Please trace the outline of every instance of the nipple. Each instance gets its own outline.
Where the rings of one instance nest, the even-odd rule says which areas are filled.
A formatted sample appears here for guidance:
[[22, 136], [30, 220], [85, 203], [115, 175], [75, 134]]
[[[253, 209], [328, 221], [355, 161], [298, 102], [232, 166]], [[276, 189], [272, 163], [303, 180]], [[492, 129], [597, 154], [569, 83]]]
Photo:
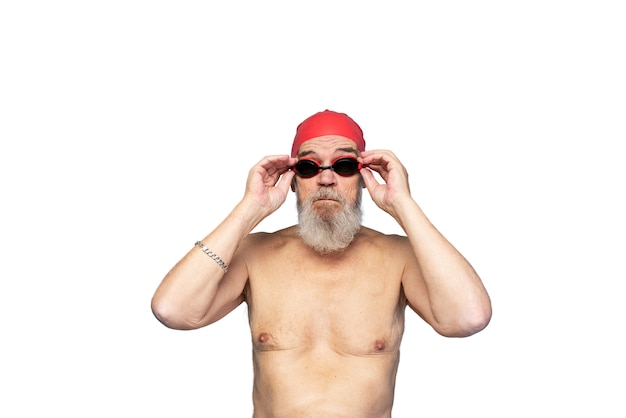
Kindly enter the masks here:
[[382, 351], [385, 349], [386, 345], [385, 341], [383, 340], [377, 340], [374, 345], [375, 350], [378, 351]]
[[260, 333], [258, 337], [258, 342], [262, 344], [266, 343], [269, 339], [269, 334], [265, 333]]

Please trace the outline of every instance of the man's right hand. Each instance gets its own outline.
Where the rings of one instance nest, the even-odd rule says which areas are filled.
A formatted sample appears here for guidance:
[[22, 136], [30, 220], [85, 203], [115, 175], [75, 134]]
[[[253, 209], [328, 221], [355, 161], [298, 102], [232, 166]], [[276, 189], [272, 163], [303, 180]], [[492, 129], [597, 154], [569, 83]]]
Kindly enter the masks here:
[[263, 216], [267, 216], [275, 211], [285, 202], [290, 186], [295, 173], [289, 169], [297, 162], [297, 158], [292, 158], [288, 155], [275, 155], [273, 156], [266, 156], [250, 169], [247, 181], [244, 200], [250, 200], [254, 202], [265, 212]]

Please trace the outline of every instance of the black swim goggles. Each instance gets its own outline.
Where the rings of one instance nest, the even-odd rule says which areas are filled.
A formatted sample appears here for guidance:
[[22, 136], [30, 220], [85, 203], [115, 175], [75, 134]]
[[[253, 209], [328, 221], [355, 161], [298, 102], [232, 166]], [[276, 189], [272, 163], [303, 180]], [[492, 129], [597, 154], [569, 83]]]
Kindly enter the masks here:
[[310, 178], [315, 176], [323, 170], [331, 169], [340, 176], [347, 177], [357, 174], [363, 166], [355, 157], [340, 157], [332, 162], [331, 166], [322, 166], [316, 161], [312, 159], [300, 159], [292, 168], [299, 177], [306, 178]]

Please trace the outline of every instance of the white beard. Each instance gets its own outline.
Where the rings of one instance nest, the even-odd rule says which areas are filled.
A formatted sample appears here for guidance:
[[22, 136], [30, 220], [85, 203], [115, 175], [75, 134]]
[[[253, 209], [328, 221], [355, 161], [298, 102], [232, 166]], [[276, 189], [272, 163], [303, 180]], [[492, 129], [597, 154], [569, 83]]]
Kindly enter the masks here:
[[[322, 188], [310, 196], [302, 203], [298, 193], [297, 198], [297, 204], [299, 225], [298, 233], [305, 243], [317, 252], [324, 254], [343, 250], [349, 246], [360, 229], [362, 219], [361, 200], [362, 192], [360, 188], [355, 204], [349, 204], [345, 198], [332, 189], [328, 188]], [[318, 214], [313, 208], [313, 203], [320, 198], [329, 198], [338, 201], [342, 208], [339, 213], [332, 215], [328, 213]]]

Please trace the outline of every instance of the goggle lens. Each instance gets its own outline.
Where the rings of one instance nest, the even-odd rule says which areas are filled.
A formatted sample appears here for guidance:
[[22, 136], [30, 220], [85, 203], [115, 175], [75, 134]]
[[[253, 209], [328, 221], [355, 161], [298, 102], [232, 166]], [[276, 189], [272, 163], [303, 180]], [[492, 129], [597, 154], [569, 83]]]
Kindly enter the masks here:
[[348, 157], [340, 158], [334, 161], [331, 166], [321, 166], [317, 161], [309, 159], [303, 159], [298, 161], [294, 167], [296, 174], [304, 178], [310, 178], [316, 176], [321, 170], [331, 169], [341, 176], [348, 177], [357, 174], [362, 167], [362, 165], [356, 158]]

